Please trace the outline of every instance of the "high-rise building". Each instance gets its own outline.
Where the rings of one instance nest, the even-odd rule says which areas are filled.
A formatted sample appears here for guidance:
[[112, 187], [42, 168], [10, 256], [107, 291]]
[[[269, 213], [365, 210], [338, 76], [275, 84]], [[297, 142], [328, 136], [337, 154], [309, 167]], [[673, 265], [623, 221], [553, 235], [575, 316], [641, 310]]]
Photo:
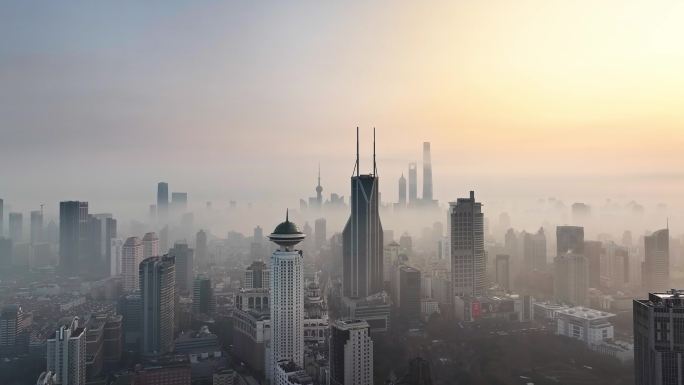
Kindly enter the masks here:
[[314, 224], [315, 246], [317, 250], [323, 247], [327, 240], [326, 227], [326, 218], [319, 218], [315, 220]]
[[184, 213], [187, 209], [187, 193], [183, 192], [171, 192], [171, 208], [174, 213]]
[[246, 269], [245, 273], [245, 277], [244, 288], [248, 289], [265, 288], [270, 288], [270, 281], [271, 271], [267, 265], [262, 261], [255, 261]]
[[577, 306], [583, 306], [588, 304], [587, 298], [589, 286], [589, 275], [587, 259], [582, 255], [567, 253], [566, 254], [557, 256], [554, 260], [554, 298], [557, 302]]
[[270, 282], [271, 294], [270, 308], [271, 320], [271, 344], [270, 348], [271, 378], [276, 378], [278, 363], [282, 360], [292, 361], [299, 367], [303, 367], [304, 343], [304, 284], [303, 255], [302, 251], [293, 248], [306, 237], [294, 223], [289, 221], [289, 217], [286, 214], [286, 220], [277, 226], [269, 236], [270, 240], [280, 247], [271, 255], [271, 278]]
[[404, 265], [399, 268], [399, 311], [404, 318], [408, 320], [416, 320], [420, 319], [421, 307], [421, 272], [415, 268]]
[[683, 364], [681, 358], [684, 341], [684, 291], [672, 289], [666, 292], [649, 293], [649, 298], [644, 300], [634, 299], [633, 304], [633, 320], [635, 384], [640, 385], [681, 384], [684, 380]]
[[496, 255], [495, 264], [495, 279], [500, 288], [507, 292], [511, 290], [510, 279], [510, 256], [506, 254], [500, 254]]
[[148, 258], [141, 262], [139, 270], [140, 278], [140, 293], [142, 300], [142, 351], [143, 355], [152, 356], [162, 355], [173, 351], [174, 345], [175, 299], [175, 278], [176, 280], [174, 257], [170, 256], [156, 256]]
[[433, 200], [432, 172], [431, 159], [430, 142], [424, 142], [423, 145], [423, 194], [422, 198], [425, 203], [431, 203]]
[[24, 346], [20, 346], [20, 336], [30, 325], [32, 321], [32, 314], [25, 312], [19, 305], [13, 304], [3, 306], [0, 312], [0, 357], [15, 356], [25, 352]]
[[536, 234], [524, 233], [522, 240], [523, 244], [522, 249], [524, 260], [524, 265], [527, 271], [538, 270], [545, 271], [547, 266], [547, 246], [546, 237], [543, 228], [540, 228]]
[[80, 326], [78, 317], [75, 317], [69, 324], [61, 325], [57, 331], [47, 340], [47, 370], [53, 372], [55, 377], [55, 383], [62, 385], [85, 385], [86, 381], [86, 332], [84, 327]]
[[143, 251], [143, 259], [151, 257], [160, 255], [159, 244], [159, 238], [155, 232], [149, 232], [144, 235], [142, 239]]
[[669, 228], [659, 230], [648, 236], [644, 236], [644, 254], [645, 258], [642, 267], [643, 287], [651, 291], [663, 291], [668, 289], [669, 285], [669, 271], [670, 267], [669, 256]]
[[128, 237], [122, 247], [122, 257], [121, 274], [123, 278], [123, 289], [126, 291], [133, 291], [139, 289], [139, 266], [143, 259], [143, 244], [139, 237]]
[[408, 164], [408, 179], [409, 201], [409, 205], [414, 205], [418, 202], [417, 191], [417, 164], [413, 162]]
[[34, 244], [43, 242], [43, 215], [42, 211], [39, 210], [35, 211], [30, 211], [30, 243]]
[[157, 215], [158, 219], [162, 221], [166, 220], [168, 216], [169, 196], [168, 183], [164, 182], [159, 182], [157, 188]]
[[135, 292], [121, 297], [118, 302], [118, 311], [123, 317], [122, 322], [123, 342], [127, 349], [138, 351], [140, 348], [140, 344], [142, 337], [143, 313], [143, 302], [139, 291]]
[[12, 267], [13, 261], [13, 243], [10, 238], [0, 237], [0, 269], [8, 269]]
[[123, 249], [124, 241], [119, 238], [115, 238], [110, 241], [110, 254], [109, 276], [114, 277], [122, 274], [122, 267]]
[[4, 235], [4, 200], [2, 199], [0, 199], [0, 237], [1, 239]]
[[331, 327], [331, 332], [329, 346], [329, 385], [373, 385], [373, 342], [370, 335], [370, 327], [367, 322], [360, 320], [337, 320]]
[[210, 279], [205, 276], [199, 276], [194, 279], [193, 288], [193, 313], [200, 314], [205, 314], [209, 315], [214, 313], [216, 305], [216, 301]]
[[560, 256], [569, 253], [573, 254], [584, 255], [584, 228], [577, 226], [557, 226], [556, 230], [557, 244], [557, 251], [556, 256]]
[[402, 174], [398, 181], [398, 203], [400, 207], [405, 207], [407, 203], [407, 183], [403, 173]]
[[193, 280], [194, 252], [186, 243], [176, 242], [173, 247], [169, 250], [168, 255], [175, 257], [175, 269], [176, 275], [175, 282], [178, 293], [191, 293]]
[[159, 251], [161, 255], [167, 254], [167, 253], [169, 249], [169, 229], [168, 225], [166, 225], [160, 230], [159, 237], [159, 246], [160, 250]]
[[379, 213], [379, 181], [375, 159], [375, 143], [374, 141], [373, 168], [373, 174], [360, 174], [359, 165], [358, 142], [358, 128], [357, 130], [357, 155], [355, 169], [355, 174], [351, 179], [351, 214], [343, 231], [343, 296], [351, 298], [364, 298], [383, 290], [383, 231]]
[[60, 203], [59, 247], [60, 268], [64, 274], [73, 274], [80, 271], [79, 265], [87, 250], [88, 224], [88, 202], [66, 201]]
[[103, 276], [108, 276], [110, 272], [111, 260], [111, 245], [112, 239], [116, 238], [117, 234], [117, 221], [113, 218], [112, 214], [107, 213], [89, 215], [88, 224], [88, 249], [90, 261], [89, 265], [91, 266], [92, 270]]
[[22, 243], [23, 241], [23, 214], [16, 212], [9, 212], [9, 236], [15, 244]]
[[429, 361], [425, 359], [420, 357], [415, 358], [410, 360], [408, 373], [399, 381], [398, 380], [397, 385], [432, 385], [432, 379], [430, 366]]
[[592, 288], [599, 288], [601, 285], [601, 259], [605, 252], [602, 241], [584, 241], [584, 256], [586, 257], [588, 265], [588, 285]]
[[475, 201], [475, 193], [471, 190], [469, 198], [458, 198], [456, 202], [451, 202], [449, 210], [451, 227], [450, 232], [453, 296], [480, 296], [485, 294], [486, 282], [486, 258], [484, 248], [484, 236], [482, 204]]
[[196, 235], [195, 244], [196, 258], [199, 265], [205, 265], [209, 263], [207, 233], [203, 230], [199, 230]]

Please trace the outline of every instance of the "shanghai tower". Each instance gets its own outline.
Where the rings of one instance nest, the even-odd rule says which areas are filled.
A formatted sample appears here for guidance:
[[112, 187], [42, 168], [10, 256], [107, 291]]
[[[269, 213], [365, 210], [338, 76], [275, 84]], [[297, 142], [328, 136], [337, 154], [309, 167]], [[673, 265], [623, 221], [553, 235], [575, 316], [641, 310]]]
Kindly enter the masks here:
[[423, 145], [423, 196], [422, 198], [425, 203], [430, 203], [433, 199], [432, 172], [431, 161], [430, 142], [424, 142]]
[[379, 183], [375, 158], [375, 142], [374, 140], [373, 171], [369, 174], [360, 174], [359, 163], [358, 128], [357, 129], [357, 153], [354, 173], [351, 179], [351, 214], [343, 232], [343, 296], [350, 298], [364, 298], [383, 290], [383, 230], [379, 215], [379, 202], [378, 195]]

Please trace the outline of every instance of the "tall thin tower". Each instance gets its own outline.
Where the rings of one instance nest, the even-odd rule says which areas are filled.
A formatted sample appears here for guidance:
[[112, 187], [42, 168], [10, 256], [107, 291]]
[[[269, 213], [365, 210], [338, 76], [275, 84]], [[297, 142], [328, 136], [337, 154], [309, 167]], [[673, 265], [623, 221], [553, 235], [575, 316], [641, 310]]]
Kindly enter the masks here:
[[426, 203], [430, 203], [433, 199], [432, 172], [431, 159], [430, 142], [424, 142], [423, 145], [423, 194], [422, 198]]
[[303, 368], [304, 342], [304, 286], [303, 255], [302, 251], [293, 248], [306, 237], [293, 222], [288, 221], [290, 216], [286, 214], [286, 220], [278, 225], [268, 238], [280, 247], [271, 255], [271, 277], [270, 282], [271, 296], [270, 300], [271, 326], [271, 366], [270, 370], [271, 378], [275, 378], [279, 362], [285, 360], [293, 362]]
[[357, 150], [355, 172], [351, 179], [351, 215], [345, 226], [343, 233], [343, 296], [351, 298], [364, 298], [383, 290], [383, 230], [379, 215], [379, 182], [375, 157], [375, 138], [373, 145], [373, 174], [360, 174], [359, 165], [358, 126], [357, 128]]
[[417, 194], [417, 166], [415, 162], [411, 162], [408, 166], [408, 181], [409, 205], [415, 205], [418, 199]]
[[469, 198], [458, 198], [456, 203], [451, 201], [449, 211], [451, 225], [449, 230], [450, 234], [452, 267], [452, 284], [454, 296], [480, 296], [484, 294], [486, 286], [486, 262], [484, 248], [484, 236], [482, 204], [475, 200], [475, 194], [471, 190]]

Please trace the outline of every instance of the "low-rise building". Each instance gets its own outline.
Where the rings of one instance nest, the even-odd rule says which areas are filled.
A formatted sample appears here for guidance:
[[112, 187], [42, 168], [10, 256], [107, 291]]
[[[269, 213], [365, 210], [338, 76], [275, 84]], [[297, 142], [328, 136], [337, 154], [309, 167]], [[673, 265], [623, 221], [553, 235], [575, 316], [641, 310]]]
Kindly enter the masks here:
[[598, 344], [604, 341], [613, 339], [614, 335], [613, 325], [608, 320], [616, 315], [614, 314], [579, 306], [571, 308], [559, 310], [557, 312], [557, 334], [581, 340], [590, 347], [593, 345]]

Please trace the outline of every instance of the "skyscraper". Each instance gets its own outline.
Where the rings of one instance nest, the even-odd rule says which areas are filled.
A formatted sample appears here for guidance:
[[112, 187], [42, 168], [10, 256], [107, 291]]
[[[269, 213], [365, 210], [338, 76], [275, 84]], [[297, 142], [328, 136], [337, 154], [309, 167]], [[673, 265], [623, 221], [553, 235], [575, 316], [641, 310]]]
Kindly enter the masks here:
[[42, 211], [30, 211], [30, 243], [34, 244], [43, 242], [43, 215]]
[[601, 285], [601, 277], [602, 273], [601, 268], [601, 259], [605, 257], [605, 250], [601, 241], [584, 241], [584, 256], [586, 257], [588, 265], [588, 285], [592, 288], [599, 288]]
[[409, 205], [414, 205], [418, 202], [417, 191], [417, 166], [415, 162], [413, 162], [408, 164], [408, 173]]
[[355, 169], [356, 174], [351, 178], [351, 214], [343, 231], [343, 296], [351, 298], [364, 298], [383, 290], [383, 230], [379, 215], [379, 181], [375, 159], [375, 143], [374, 141], [373, 168], [373, 174], [360, 174], [359, 165], [358, 142], [358, 127], [357, 129], [357, 155]]
[[509, 292], [511, 288], [510, 281], [510, 256], [506, 254], [500, 254], [496, 255], [495, 264], [495, 278], [496, 282], [502, 290]]
[[53, 372], [55, 377], [55, 383], [62, 385], [85, 385], [86, 381], [86, 333], [85, 328], [80, 326], [78, 317], [75, 317], [69, 324], [61, 325], [57, 331], [47, 340], [47, 370]]
[[72, 274], [79, 271], [79, 264], [87, 249], [88, 221], [88, 203], [76, 201], [65, 201], [60, 203], [59, 249], [60, 267], [63, 273]]
[[486, 282], [485, 272], [486, 262], [484, 247], [484, 236], [482, 204], [476, 201], [474, 191], [470, 191], [470, 198], [458, 198], [456, 202], [451, 202], [449, 210], [451, 228], [449, 229], [451, 246], [452, 280], [453, 296], [480, 296], [485, 294]]
[[425, 203], [432, 203], [433, 199], [432, 173], [431, 160], [430, 142], [424, 142], [423, 145], [423, 194], [422, 198]]
[[325, 244], [327, 239], [326, 228], [326, 218], [319, 218], [315, 220], [314, 226], [315, 244], [316, 249], [320, 249]]
[[583, 306], [588, 304], [587, 300], [589, 284], [589, 273], [587, 259], [583, 255], [568, 253], [557, 256], [554, 260], [554, 298], [557, 302], [577, 306]]
[[415, 268], [404, 265], [399, 267], [399, 288], [400, 292], [399, 297], [399, 309], [400, 313], [405, 319], [413, 321], [420, 319], [421, 309], [421, 272]]
[[329, 346], [329, 385], [373, 385], [373, 342], [370, 335], [370, 327], [367, 322], [360, 320], [338, 320], [332, 325]]
[[536, 270], [546, 270], [547, 264], [547, 248], [546, 237], [543, 228], [540, 228], [536, 234], [525, 233], [522, 237], [522, 248], [525, 268], [529, 271]]
[[271, 255], [271, 278], [270, 282], [271, 294], [270, 304], [271, 324], [271, 359], [271, 378], [275, 378], [279, 361], [285, 360], [293, 361], [299, 367], [303, 367], [304, 343], [304, 284], [303, 255], [302, 251], [293, 248], [306, 237], [294, 223], [290, 222], [286, 214], [286, 220], [277, 226], [268, 238], [280, 247]]
[[569, 253], [583, 255], [584, 253], [584, 228], [577, 226], [557, 226], [556, 230], [557, 242], [557, 256], [563, 255]]
[[159, 238], [155, 232], [149, 232], [144, 235], [142, 240], [143, 250], [143, 259], [151, 257], [160, 255], [159, 244]]
[[199, 276], [194, 279], [193, 288], [193, 312], [197, 314], [205, 314], [209, 315], [214, 313], [216, 305], [216, 301], [210, 279], [205, 276]]
[[244, 288], [248, 289], [265, 288], [270, 288], [270, 280], [271, 272], [268, 266], [264, 262], [260, 261], [255, 261], [246, 269], [245, 273], [245, 277]]
[[192, 289], [193, 275], [194, 257], [193, 249], [189, 248], [186, 243], [176, 242], [173, 247], [169, 250], [168, 255], [175, 257], [175, 262], [176, 280], [175, 280], [177, 291], [180, 293], [190, 293]]
[[666, 292], [649, 293], [649, 298], [642, 300], [634, 299], [633, 305], [634, 362], [635, 374], [635, 385], [643, 385], [680, 384], [684, 381], [684, 375], [682, 359], [682, 341], [684, 341], [684, 291], [672, 289]]
[[183, 192], [171, 192], [171, 204], [172, 212], [177, 213], [184, 213], [187, 208], [187, 193]]
[[645, 258], [643, 264], [642, 270], [643, 280], [643, 286], [650, 291], [663, 291], [669, 288], [669, 232], [669, 228], [656, 231], [652, 235], [643, 237], [645, 246], [644, 253]]
[[204, 230], [199, 230], [196, 235], [195, 244], [196, 258], [199, 265], [205, 265], [209, 263], [208, 251], [207, 234]]
[[88, 250], [90, 259], [89, 264], [95, 272], [102, 276], [108, 276], [110, 272], [111, 263], [111, 245], [112, 239], [116, 238], [117, 234], [117, 221], [113, 218], [112, 214], [106, 213], [89, 215], [88, 226]]
[[407, 192], [406, 177], [405, 179], [403, 172], [402, 174], [398, 181], [398, 203], [400, 207], [405, 207], [407, 203]]
[[175, 267], [174, 258], [170, 256], [155, 256], [146, 259], [139, 265], [140, 294], [142, 299], [142, 354], [148, 356], [156, 356], [172, 352], [174, 347], [175, 297]]
[[169, 196], [168, 183], [164, 182], [159, 182], [157, 190], [157, 216], [160, 221], [164, 221], [168, 218], [168, 214]]
[[4, 236], [4, 200], [2, 199], [0, 199], [0, 238]]
[[139, 289], [139, 266], [143, 259], [143, 244], [139, 237], [128, 237], [126, 240], [122, 248], [122, 263], [121, 272], [123, 279], [123, 287], [125, 291], [133, 291]]
[[23, 242], [23, 214], [16, 212], [9, 212], [9, 238], [16, 244]]

